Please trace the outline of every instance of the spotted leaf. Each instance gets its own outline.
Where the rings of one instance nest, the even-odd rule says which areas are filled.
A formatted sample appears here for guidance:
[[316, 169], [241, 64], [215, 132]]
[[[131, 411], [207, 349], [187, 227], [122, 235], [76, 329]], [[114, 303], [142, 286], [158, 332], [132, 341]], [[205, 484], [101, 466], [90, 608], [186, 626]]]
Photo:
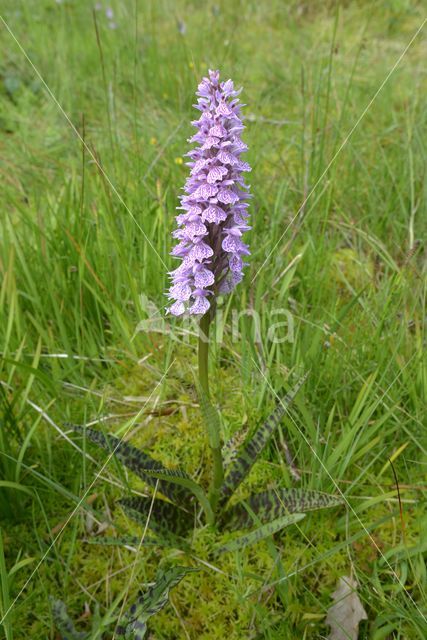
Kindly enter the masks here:
[[172, 501], [182, 506], [188, 506], [191, 498], [191, 492], [184, 486], [159, 479], [149, 473], [150, 470], [164, 471], [168, 474], [168, 471], [160, 462], [153, 459], [149, 455], [130, 444], [110, 434], [105, 434], [90, 428], [86, 428], [81, 426], [71, 425], [75, 431], [84, 435], [96, 444], [111, 453], [123, 464], [141, 478], [148, 484], [152, 486], [157, 486], [157, 490]]
[[119, 503], [130, 516], [145, 526], [146, 525], [156, 533], [166, 536], [172, 534], [175, 536], [186, 536], [194, 524], [194, 517], [190, 514], [168, 502], [158, 499], [153, 501], [152, 498], [139, 497], [134, 497], [121, 499]]
[[88, 633], [77, 631], [67, 611], [66, 605], [61, 600], [50, 597], [53, 620], [60, 634], [62, 640], [85, 640], [89, 637]]
[[227, 501], [247, 475], [254, 464], [268, 443], [270, 439], [297, 393], [305, 381], [308, 373], [300, 379], [292, 390], [285, 396], [284, 400], [278, 403], [275, 410], [263, 424], [256, 430], [254, 435], [241, 446], [234, 461], [228, 469], [223, 486], [221, 490], [221, 499], [222, 503]]
[[322, 492], [297, 488], [283, 489], [271, 490], [252, 495], [246, 500], [231, 507], [224, 512], [222, 518], [224, 526], [230, 529], [239, 529], [252, 526], [255, 520], [263, 524], [282, 516], [297, 513], [304, 513], [310, 511], [338, 506], [343, 502], [340, 497]]
[[240, 536], [232, 540], [226, 544], [216, 549], [217, 554], [234, 551], [244, 548], [249, 545], [254, 544], [276, 533], [285, 527], [295, 523], [304, 518], [305, 514], [297, 514], [286, 515], [258, 527], [246, 535]]
[[116, 629], [117, 636], [128, 640], [143, 640], [147, 631], [147, 623], [150, 617], [156, 614], [168, 603], [170, 590], [179, 584], [179, 583], [187, 574], [198, 570], [193, 568], [176, 566], [169, 569], [164, 572], [158, 572], [155, 583], [148, 590], [145, 594], [139, 597], [119, 623]]

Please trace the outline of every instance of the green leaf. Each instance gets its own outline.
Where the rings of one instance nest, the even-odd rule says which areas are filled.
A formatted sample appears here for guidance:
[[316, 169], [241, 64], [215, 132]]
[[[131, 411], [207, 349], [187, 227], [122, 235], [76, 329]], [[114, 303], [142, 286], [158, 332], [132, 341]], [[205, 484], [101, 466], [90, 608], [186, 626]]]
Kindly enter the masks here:
[[284, 515], [296, 513], [303, 513], [314, 510], [338, 506], [343, 502], [341, 497], [316, 491], [297, 488], [272, 490], [252, 495], [246, 500], [231, 507], [224, 512], [222, 518], [224, 526], [231, 529], [239, 529], [251, 526], [254, 520], [252, 512], [261, 523], [265, 523]]
[[172, 534], [179, 537], [185, 537], [194, 524], [194, 518], [188, 513], [168, 502], [158, 499], [153, 501], [151, 498], [138, 497], [120, 499], [119, 503], [129, 515], [140, 523], [144, 525], [148, 522], [148, 527], [158, 534], [165, 535]]
[[153, 468], [140, 470], [143, 474], [163, 481], [176, 484], [187, 489], [193, 493], [198, 500], [205, 513], [206, 519], [208, 524], [213, 524], [215, 519], [209, 500], [201, 486], [193, 480], [184, 472], [178, 469], [176, 470], [170, 470], [163, 467], [157, 469]]
[[246, 423], [244, 426], [236, 432], [233, 435], [227, 442], [225, 442], [222, 448], [222, 453], [224, 464], [226, 468], [230, 467], [232, 463], [236, 460], [240, 448], [243, 443], [246, 439], [248, 431], [248, 427]]
[[253, 544], [268, 537], [286, 527], [299, 521], [305, 517], [305, 514], [297, 514], [286, 515], [261, 526], [247, 534], [239, 537], [220, 547], [216, 551], [217, 554], [234, 551], [244, 548], [249, 545]]
[[167, 604], [169, 597], [169, 591], [178, 584], [187, 574], [199, 570], [193, 568], [176, 566], [169, 569], [163, 573], [158, 571], [155, 584], [150, 587], [146, 594], [142, 595], [131, 607], [129, 611], [125, 614], [123, 621], [117, 627], [116, 631], [118, 637], [122, 637], [126, 640], [143, 640], [147, 630], [147, 621]]
[[89, 634], [84, 632], [78, 632], [75, 628], [74, 624], [67, 612], [66, 606], [63, 601], [49, 597], [52, 608], [52, 613], [55, 624], [60, 634], [62, 640], [83, 640], [89, 637]]
[[219, 416], [217, 411], [213, 406], [201, 386], [198, 390], [199, 400], [201, 410], [206, 426], [210, 446], [215, 449], [220, 447], [220, 440], [221, 428]]
[[238, 456], [231, 465], [226, 475], [224, 483], [221, 490], [221, 503], [224, 504], [231, 496], [240, 484], [248, 474], [253, 465], [264, 449], [300, 388], [306, 380], [308, 374], [304, 374], [292, 390], [285, 396], [284, 400], [278, 403], [274, 411], [265, 422], [260, 425], [253, 436], [246, 442], [242, 446], [239, 450]]
[[93, 429], [75, 425], [69, 425], [75, 431], [84, 435], [97, 445], [115, 455], [118, 460], [146, 482], [152, 486], [157, 486], [157, 490], [172, 501], [183, 507], [187, 506], [192, 507], [189, 503], [192, 497], [190, 491], [185, 486], [167, 481], [158, 480], [156, 475], [156, 477], [148, 473], [149, 470], [155, 469], [158, 471], [164, 470], [166, 474], [168, 471], [160, 462], [153, 459], [149, 455], [130, 444], [110, 434], [104, 434]]
[[32, 497], [34, 497], [34, 494], [32, 490], [24, 485], [17, 483], [12, 481], [0, 480], [0, 488], [7, 488], [16, 491], [20, 491], [26, 493]]

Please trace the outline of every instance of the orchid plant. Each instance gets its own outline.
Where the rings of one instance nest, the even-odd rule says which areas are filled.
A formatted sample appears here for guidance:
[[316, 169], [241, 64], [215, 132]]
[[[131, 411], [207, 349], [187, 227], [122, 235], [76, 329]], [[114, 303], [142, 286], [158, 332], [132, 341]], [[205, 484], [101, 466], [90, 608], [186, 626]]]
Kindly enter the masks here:
[[226, 443], [229, 462], [225, 465], [219, 416], [211, 401], [208, 376], [209, 328], [214, 319], [217, 296], [231, 292], [242, 279], [248, 248], [241, 236], [250, 228], [248, 224], [249, 189], [242, 176], [252, 168], [239, 157], [248, 149], [240, 137], [244, 129], [238, 95], [231, 80], [220, 82], [219, 71], [210, 71], [198, 86], [196, 109], [200, 112], [200, 117], [192, 123], [198, 132], [189, 140], [197, 146], [188, 152], [190, 173], [185, 185], [185, 194], [181, 197], [176, 229], [172, 235], [178, 241], [171, 254], [182, 262], [170, 275], [171, 285], [167, 295], [170, 302], [167, 311], [174, 316], [194, 315], [199, 317], [198, 376], [201, 408], [206, 424], [212, 463], [211, 484], [207, 489], [181, 470], [167, 468], [148, 454], [112, 435], [84, 427], [73, 427], [99, 446], [111, 452], [128, 468], [155, 490], [154, 496], [124, 498], [119, 502], [125, 511], [152, 532], [143, 542], [171, 545], [183, 549], [189, 548], [188, 538], [193, 527], [205, 524], [226, 531], [253, 528], [254, 530], [215, 548], [214, 553], [232, 551], [262, 539], [303, 518], [307, 511], [339, 505], [342, 500], [333, 495], [296, 488], [280, 488], [251, 495], [239, 502], [230, 505], [230, 500], [266, 447], [307, 376], [302, 376], [291, 391], [281, 400], [268, 418], [254, 429], [249, 437], [233, 450], [233, 443]]

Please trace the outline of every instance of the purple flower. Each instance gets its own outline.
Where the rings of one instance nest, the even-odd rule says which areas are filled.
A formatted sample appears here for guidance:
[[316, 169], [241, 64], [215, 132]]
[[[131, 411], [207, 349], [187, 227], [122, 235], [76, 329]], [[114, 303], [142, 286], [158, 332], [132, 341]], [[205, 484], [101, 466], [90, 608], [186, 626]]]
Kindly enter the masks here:
[[187, 312], [196, 315], [206, 314], [217, 294], [231, 292], [243, 277], [244, 257], [250, 253], [248, 247], [241, 239], [242, 234], [250, 228], [247, 223], [250, 194], [243, 178], [243, 173], [251, 170], [249, 164], [240, 160], [240, 154], [248, 149], [240, 137], [243, 128], [238, 95], [231, 80], [219, 82], [219, 71], [209, 71], [209, 77], [202, 80], [198, 87], [196, 108], [201, 112], [199, 119], [192, 122], [197, 131], [189, 141], [198, 145], [188, 153], [190, 173], [185, 185], [185, 195], [181, 196], [180, 214], [176, 217], [178, 227], [172, 234], [178, 241], [170, 254], [182, 260], [178, 267], [170, 273], [171, 285], [167, 295], [172, 302], [167, 311], [174, 315], [179, 316]]

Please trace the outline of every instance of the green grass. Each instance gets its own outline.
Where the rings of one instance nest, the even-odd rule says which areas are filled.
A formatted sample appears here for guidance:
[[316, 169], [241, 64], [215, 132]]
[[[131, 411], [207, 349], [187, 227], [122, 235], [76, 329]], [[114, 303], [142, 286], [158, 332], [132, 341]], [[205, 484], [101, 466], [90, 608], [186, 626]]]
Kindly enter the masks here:
[[[117, 30], [85, 0], [3, 0], [1, 14], [35, 69], [3, 24], [1, 30], [0, 105], [2, 204], [0, 222], [0, 615], [12, 607], [0, 630], [6, 640], [55, 638], [48, 595], [64, 599], [81, 629], [89, 628], [86, 602], [101, 631], [155, 574], [159, 564], [179, 560], [204, 569], [186, 578], [171, 595], [172, 604], [150, 622], [155, 638], [326, 638], [325, 616], [339, 577], [353, 572], [369, 619], [361, 625], [361, 638], [410, 640], [426, 638], [426, 429], [427, 371], [425, 353], [426, 121], [425, 29], [418, 35], [341, 150], [341, 146], [425, 18], [421, 3], [403, 0], [362, 2], [258, 2], [112, 1]], [[107, 420], [108, 428], [120, 434], [132, 423], [128, 437], [167, 464], [180, 466], [199, 479], [206, 446], [194, 385], [196, 339], [179, 335], [180, 321], [173, 323], [174, 334], [140, 330], [149, 304], [163, 309], [175, 206], [187, 172], [183, 162], [197, 81], [211, 67], [244, 85], [252, 192], [251, 260], [243, 284], [222, 304], [223, 342], [212, 346], [212, 390], [227, 438], [243, 426], [250, 430], [274, 405], [274, 394], [308, 369], [311, 374], [272, 445], [239, 493], [281, 485], [344, 493], [349, 507], [311, 514], [270, 541], [213, 560], [209, 552], [219, 537], [206, 528], [196, 532], [190, 559], [177, 552], [148, 547], [139, 552], [87, 544], [90, 532], [107, 522], [106, 535], [141, 533], [114, 502], [124, 492], [144, 487], [112, 461], [92, 487], [93, 478], [107, 457], [68, 431], [65, 424]], [[272, 338], [271, 325], [284, 319], [277, 309], [291, 312], [294, 339], [277, 344]], [[236, 313], [251, 308], [260, 315], [260, 340], [256, 339], [250, 317], [242, 315], [238, 342], [231, 335]], [[286, 461], [284, 444], [288, 444], [302, 479], [296, 482]], [[403, 532], [390, 456], [399, 481], [405, 527]], [[91, 498], [75, 509], [86, 490]], [[61, 535], [58, 528], [75, 511]], [[67, 118], [43, 85], [45, 81]]]

